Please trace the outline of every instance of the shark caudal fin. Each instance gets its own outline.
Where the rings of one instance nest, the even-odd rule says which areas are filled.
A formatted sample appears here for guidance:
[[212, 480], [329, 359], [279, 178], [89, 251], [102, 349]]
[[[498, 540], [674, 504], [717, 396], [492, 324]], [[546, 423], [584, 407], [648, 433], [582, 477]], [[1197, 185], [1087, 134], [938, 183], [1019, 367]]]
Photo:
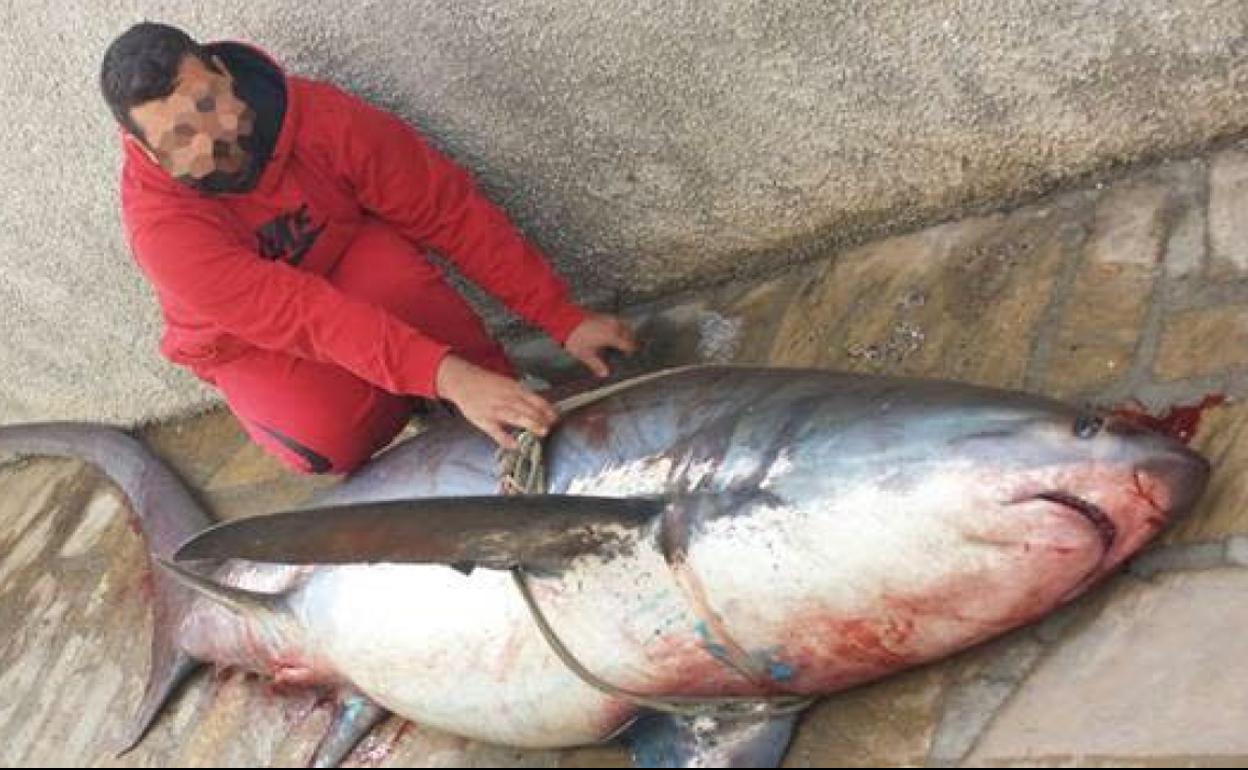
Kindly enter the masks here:
[[[77, 459], [98, 467], [123, 492], [136, 516], [148, 550], [156, 558], [169, 557], [182, 542], [209, 527], [213, 523], [177, 476], [142, 444], [114, 427], [83, 423], [42, 423], [0, 426], [0, 458], [19, 456], [51, 456]], [[192, 601], [193, 594], [162, 569], [153, 569], [153, 627], [149, 675], [144, 697], [119, 755], [128, 752], [142, 739], [179, 685], [201, 664], [182, 651], [176, 633]]]
[[146, 735], [165, 705], [185, 680], [203, 664], [176, 648], [153, 639], [152, 659], [149, 670], [149, 676], [142, 701], [124, 741], [115, 751], [115, 757], [124, 756], [138, 745]]

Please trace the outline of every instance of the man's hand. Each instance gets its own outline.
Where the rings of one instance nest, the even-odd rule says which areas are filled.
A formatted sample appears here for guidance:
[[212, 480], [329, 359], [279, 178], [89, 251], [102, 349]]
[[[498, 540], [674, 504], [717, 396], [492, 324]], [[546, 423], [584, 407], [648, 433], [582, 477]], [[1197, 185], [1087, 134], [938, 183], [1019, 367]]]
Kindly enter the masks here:
[[611, 348], [627, 354], [633, 354], [637, 349], [637, 344], [631, 328], [622, 320], [614, 316], [599, 314], [591, 314], [574, 329], [565, 341], [564, 346], [568, 353], [583, 363], [598, 377], [607, 377], [610, 373], [609, 368], [601, 356], [603, 348]]
[[505, 430], [509, 426], [528, 430], [539, 436], [545, 436], [558, 418], [556, 410], [544, 399], [523, 387], [519, 382], [475, 365], [453, 355], [446, 355], [438, 368], [435, 384], [439, 396], [453, 402], [469, 421], [506, 449], [516, 449], [516, 440]]

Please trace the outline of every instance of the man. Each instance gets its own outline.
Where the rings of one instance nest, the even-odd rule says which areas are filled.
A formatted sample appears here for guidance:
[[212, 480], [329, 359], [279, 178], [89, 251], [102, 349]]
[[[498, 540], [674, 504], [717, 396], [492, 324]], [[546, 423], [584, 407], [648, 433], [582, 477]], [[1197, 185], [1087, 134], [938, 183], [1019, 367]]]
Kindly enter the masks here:
[[446, 256], [464, 274], [556, 339], [601, 377], [609, 373], [600, 355], [609, 348], [631, 353], [636, 346], [629, 328], [616, 317], [586, 312], [569, 301], [566, 288], [543, 258], [475, 188], [468, 174], [428, 146], [410, 126], [331, 85], [286, 74], [262, 52], [237, 42], [200, 46], [181, 30], [143, 22], [111, 43], [101, 67], [101, 90], [121, 128], [125, 155], [121, 194], [126, 237], [138, 264], [153, 286], [166, 323], [161, 353], [219, 389], [253, 440], [299, 471], [343, 473], [354, 469], [400, 432], [418, 398], [444, 398], [502, 446], [512, 447], [511, 427], [545, 434], [558, 417], [547, 401], [521, 386], [503, 350], [424, 254], [429, 247]]

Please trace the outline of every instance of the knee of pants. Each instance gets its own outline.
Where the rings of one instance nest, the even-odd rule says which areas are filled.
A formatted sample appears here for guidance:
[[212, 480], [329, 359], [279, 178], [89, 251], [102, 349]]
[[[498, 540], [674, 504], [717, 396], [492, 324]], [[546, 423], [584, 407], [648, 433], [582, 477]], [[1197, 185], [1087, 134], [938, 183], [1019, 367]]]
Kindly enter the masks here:
[[334, 457], [335, 453], [331, 452], [324, 446], [311, 446], [297, 441], [270, 429], [264, 428], [266, 436], [253, 436], [259, 446], [289, 469], [301, 474], [310, 475], [325, 475], [345, 473], [350, 471], [342, 469], [344, 465], [350, 465], [352, 469], [359, 466], [354, 464], [355, 457], [351, 456], [344, 461], [341, 455]]
[[258, 426], [260, 431], [250, 431], [259, 445], [289, 468], [301, 474], [316, 475], [338, 475], [352, 473], [365, 463], [400, 431], [405, 420], [394, 420], [392, 425], [382, 425], [370, 426], [371, 430], [355, 430], [328, 437], [323, 436], [314, 441], [300, 441], [277, 430], [266, 426]]
[[371, 458], [373, 451], [329, 451], [322, 448], [300, 447], [300, 451], [292, 451], [289, 447], [262, 442], [261, 447], [281, 462], [288, 468], [302, 475], [343, 475], [352, 473]]

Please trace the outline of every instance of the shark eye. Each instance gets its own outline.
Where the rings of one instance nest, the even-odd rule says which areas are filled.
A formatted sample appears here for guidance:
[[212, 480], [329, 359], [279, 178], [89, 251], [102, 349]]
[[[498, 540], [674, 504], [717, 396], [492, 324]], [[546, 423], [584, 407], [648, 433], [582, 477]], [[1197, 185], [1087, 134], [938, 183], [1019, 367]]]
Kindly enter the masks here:
[[1095, 437], [1101, 430], [1105, 422], [1104, 418], [1098, 415], [1089, 413], [1085, 413], [1077, 417], [1073, 426], [1073, 432], [1076, 437], [1083, 439], [1089, 439]]

